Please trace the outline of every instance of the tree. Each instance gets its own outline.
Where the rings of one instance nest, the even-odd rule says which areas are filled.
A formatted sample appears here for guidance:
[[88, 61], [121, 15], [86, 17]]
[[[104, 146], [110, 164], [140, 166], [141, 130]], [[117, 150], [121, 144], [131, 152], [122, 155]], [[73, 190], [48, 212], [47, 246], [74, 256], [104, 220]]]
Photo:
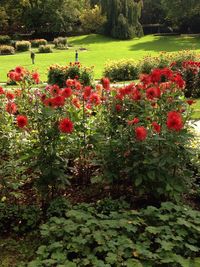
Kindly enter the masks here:
[[168, 0], [162, 0], [162, 2], [161, 2], [163, 7], [166, 12], [166, 16], [167, 20], [171, 22], [173, 26], [180, 28], [185, 24], [185, 28], [190, 28], [192, 24], [193, 19], [197, 17], [196, 22], [198, 22], [198, 29], [200, 25], [199, 14], [200, 16], [200, 1], [198, 0], [172, 0], [174, 1]]
[[102, 11], [100, 6], [96, 5], [92, 8], [89, 7], [83, 11], [80, 18], [83, 28], [87, 31], [92, 32], [94, 33], [99, 31], [105, 23], [106, 21], [106, 16], [104, 15], [102, 15]]
[[116, 38], [125, 39], [130, 39], [136, 36], [142, 35], [142, 28], [140, 22], [139, 24], [139, 19], [141, 15], [142, 4], [141, 0], [136, 1], [132, 0], [91, 0], [92, 5], [96, 4], [100, 4], [102, 8], [102, 12], [106, 15], [107, 19], [107, 22], [105, 26], [105, 33], [112, 36]]

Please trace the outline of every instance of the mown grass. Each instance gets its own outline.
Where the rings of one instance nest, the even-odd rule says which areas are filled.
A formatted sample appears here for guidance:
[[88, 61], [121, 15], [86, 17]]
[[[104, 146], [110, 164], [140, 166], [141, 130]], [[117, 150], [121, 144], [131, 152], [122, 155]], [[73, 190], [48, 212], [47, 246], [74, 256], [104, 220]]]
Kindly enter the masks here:
[[200, 99], [197, 99], [195, 104], [192, 106], [194, 110], [194, 112], [192, 116], [192, 119], [196, 120], [200, 120]]
[[[35, 69], [39, 71], [43, 81], [47, 81], [47, 70], [50, 65], [57, 63], [63, 65], [67, 64], [75, 59], [75, 50], [81, 48], [87, 49], [83, 51], [79, 51], [79, 59], [82, 64], [86, 66], [95, 66], [95, 78], [101, 78], [106, 61], [111, 60], [117, 60], [122, 58], [129, 59], [131, 58], [137, 61], [142, 59], [146, 55], [158, 55], [159, 52], [163, 51], [172, 52], [176, 52], [187, 49], [198, 51], [200, 51], [200, 38], [197, 36], [156, 36], [150, 35], [139, 38], [135, 38], [131, 40], [122, 41], [99, 35], [94, 34], [92, 35], [87, 35], [76, 37], [72, 37], [68, 39], [69, 43], [73, 46], [68, 50], [54, 50], [54, 52], [49, 54], [42, 54], [36, 53], [35, 65], [31, 65], [30, 52], [15, 53], [15, 55], [5, 56], [0, 56], [0, 82], [7, 81], [6, 73], [17, 65], [21, 65], [29, 69]], [[38, 52], [35, 48], [34, 52]]]

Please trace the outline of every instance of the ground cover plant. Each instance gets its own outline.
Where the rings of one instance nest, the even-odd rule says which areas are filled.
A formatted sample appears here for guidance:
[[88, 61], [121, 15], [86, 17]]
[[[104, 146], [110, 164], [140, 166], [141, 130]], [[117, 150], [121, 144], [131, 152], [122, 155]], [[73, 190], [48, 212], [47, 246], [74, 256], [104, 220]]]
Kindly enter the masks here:
[[[36, 54], [35, 67], [40, 73], [42, 82], [47, 80], [46, 72], [49, 66], [56, 63], [64, 66], [70, 62], [74, 62], [75, 56], [75, 50], [81, 48], [87, 49], [83, 51], [79, 51], [79, 59], [83, 65], [89, 67], [95, 65], [95, 79], [101, 79], [105, 64], [108, 60], [119, 60], [123, 58], [136, 60], [137, 62], [145, 56], [149, 55], [156, 56], [162, 51], [171, 52], [177, 52], [181, 50], [191, 49], [198, 52], [200, 50], [199, 39], [198, 37], [186, 36], [170, 36], [166, 37], [149, 35], [141, 38], [137, 38], [127, 41], [121, 41], [100, 35], [83, 35], [85, 36], [72, 37], [68, 38], [68, 44], [74, 46], [68, 50], [55, 50], [54, 53], [46, 55], [44, 54]], [[17, 66], [19, 63], [30, 70], [33, 68], [29, 52], [23, 52], [15, 55], [12, 57], [0, 57], [0, 63], [1, 67], [0, 74], [0, 81], [3, 82], [7, 81], [6, 73]], [[32, 49], [37, 53], [37, 50]], [[93, 61], [95, 60], [98, 64]]]

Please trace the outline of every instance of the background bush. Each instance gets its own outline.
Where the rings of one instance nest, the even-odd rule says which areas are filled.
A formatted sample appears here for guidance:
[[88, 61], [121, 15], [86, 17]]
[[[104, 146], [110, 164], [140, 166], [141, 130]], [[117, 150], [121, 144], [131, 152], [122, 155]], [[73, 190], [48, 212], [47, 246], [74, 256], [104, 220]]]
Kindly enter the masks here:
[[50, 45], [40, 45], [38, 51], [40, 53], [52, 53], [53, 51]]
[[11, 38], [7, 35], [0, 35], [0, 45], [9, 45], [11, 41]]
[[78, 79], [85, 85], [89, 85], [92, 83], [93, 79], [93, 68], [83, 68], [78, 61], [77, 63], [72, 63], [68, 66], [66, 66], [54, 65], [50, 66], [48, 74], [48, 83], [51, 84], [56, 84], [60, 86], [60, 87], [64, 87], [65, 85], [66, 80], [69, 78], [73, 79], [77, 78]]
[[54, 39], [53, 42], [55, 46], [55, 48], [64, 47], [67, 45], [67, 37], [58, 37]]
[[15, 53], [15, 51], [14, 47], [6, 45], [0, 45], [0, 55], [11, 55]]
[[33, 39], [35, 40], [31, 40], [31, 47], [39, 47], [41, 45], [47, 45], [48, 41], [47, 43], [47, 40], [43, 39]]
[[117, 61], [112, 61], [106, 64], [106, 66], [104, 72], [104, 76], [109, 78], [112, 81], [123, 81], [134, 80], [138, 78], [138, 69], [137, 65], [134, 60], [121, 60]]
[[28, 41], [17, 41], [15, 45], [16, 46], [16, 50], [21, 52], [30, 50], [31, 46], [31, 43]]

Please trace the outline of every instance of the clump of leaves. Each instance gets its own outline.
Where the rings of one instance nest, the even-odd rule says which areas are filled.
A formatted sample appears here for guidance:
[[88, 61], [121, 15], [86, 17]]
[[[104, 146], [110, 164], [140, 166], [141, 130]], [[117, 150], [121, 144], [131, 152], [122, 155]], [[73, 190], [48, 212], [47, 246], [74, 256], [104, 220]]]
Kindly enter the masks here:
[[53, 217], [45, 224], [41, 228], [41, 234], [43, 238], [43, 245], [38, 248], [36, 260], [31, 262], [28, 267], [57, 266], [68, 266], [73, 267], [77, 266], [116, 267], [120, 266], [157, 267], [174, 267], [199, 266], [200, 260], [198, 257], [200, 253], [200, 212], [193, 210], [186, 206], [179, 206], [170, 202], [162, 203], [160, 208], [150, 206], [140, 211], [119, 209], [119, 211], [113, 211], [108, 214], [97, 212], [94, 205], [86, 204], [78, 205], [65, 213], [66, 218]]

